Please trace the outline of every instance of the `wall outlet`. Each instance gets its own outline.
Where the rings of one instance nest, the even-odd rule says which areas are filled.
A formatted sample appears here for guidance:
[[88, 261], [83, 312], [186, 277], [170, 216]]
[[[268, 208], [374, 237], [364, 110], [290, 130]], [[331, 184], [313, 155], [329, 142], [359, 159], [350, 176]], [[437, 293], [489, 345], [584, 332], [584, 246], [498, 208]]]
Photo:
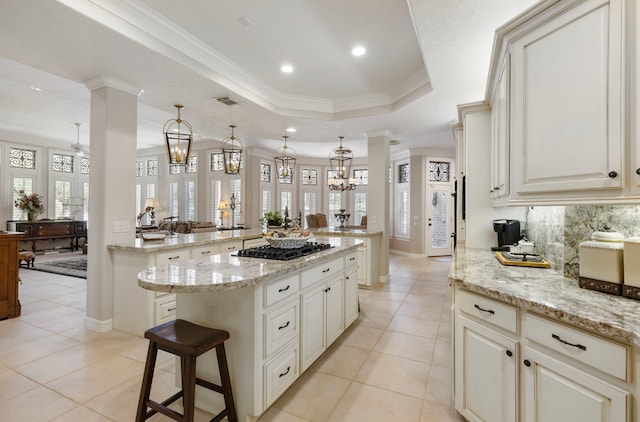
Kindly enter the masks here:
[[130, 230], [129, 222], [127, 221], [114, 221], [113, 226], [113, 232], [116, 233], [120, 233], [129, 232]]
[[371, 222], [372, 224], [376, 224], [377, 222], [377, 218], [376, 216], [372, 216], [371, 218]]

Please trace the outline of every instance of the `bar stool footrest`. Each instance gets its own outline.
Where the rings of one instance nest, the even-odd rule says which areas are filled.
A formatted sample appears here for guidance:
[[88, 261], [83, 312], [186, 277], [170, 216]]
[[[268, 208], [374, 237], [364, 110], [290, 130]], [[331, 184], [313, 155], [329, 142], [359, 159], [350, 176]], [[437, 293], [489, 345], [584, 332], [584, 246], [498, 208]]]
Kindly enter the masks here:
[[183, 391], [180, 391], [160, 403], [154, 401], [149, 399], [146, 403], [147, 407], [153, 409], [146, 413], [146, 418], [150, 417], [157, 413], [160, 413], [173, 419], [177, 421], [181, 421], [183, 419], [183, 415], [169, 408], [168, 405], [180, 399], [183, 395]]
[[195, 379], [196, 384], [219, 393], [224, 394], [224, 390], [223, 390], [222, 386], [213, 383], [203, 379], [199, 378], [196, 377], [196, 381]]

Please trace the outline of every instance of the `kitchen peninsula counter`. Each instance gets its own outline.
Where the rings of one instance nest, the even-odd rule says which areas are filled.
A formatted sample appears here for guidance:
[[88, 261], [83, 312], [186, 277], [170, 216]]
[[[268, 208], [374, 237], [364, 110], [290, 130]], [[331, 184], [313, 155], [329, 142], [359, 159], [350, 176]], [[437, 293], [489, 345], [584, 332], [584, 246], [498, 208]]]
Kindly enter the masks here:
[[262, 238], [262, 233], [260, 229], [247, 229], [245, 230], [228, 230], [187, 234], [177, 233], [173, 235], [169, 235], [162, 240], [144, 240], [138, 237], [134, 242], [106, 245], [109, 250], [127, 251], [131, 252], [150, 253], [180, 249], [187, 247], [201, 246], [232, 241], [241, 241]]
[[449, 282], [462, 289], [477, 293], [521, 308], [560, 321], [630, 344], [640, 345], [640, 301], [581, 288], [576, 280], [565, 278], [553, 269], [507, 266], [501, 265], [495, 257], [495, 253], [488, 250], [457, 248], [449, 275]]
[[364, 228], [345, 228], [343, 229], [328, 227], [323, 228], [313, 229], [313, 233], [320, 236], [334, 236], [346, 238], [353, 238], [362, 240], [363, 242], [359, 249], [359, 257], [358, 282], [360, 287], [369, 289], [375, 287], [379, 281], [388, 281], [388, 266], [383, 264], [387, 257], [381, 257], [383, 235], [383, 231]]

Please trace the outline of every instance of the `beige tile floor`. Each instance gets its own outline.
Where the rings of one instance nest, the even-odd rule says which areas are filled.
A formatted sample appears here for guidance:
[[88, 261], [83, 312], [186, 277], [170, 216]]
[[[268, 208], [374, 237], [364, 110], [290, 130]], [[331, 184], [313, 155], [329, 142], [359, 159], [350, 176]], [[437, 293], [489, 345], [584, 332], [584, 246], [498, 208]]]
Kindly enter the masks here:
[[[390, 263], [390, 281], [372, 290], [360, 290], [361, 313], [359, 318], [295, 384], [261, 417], [259, 421], [395, 421], [438, 422], [462, 421], [451, 405], [450, 338], [450, 296], [446, 279], [451, 260], [446, 258], [434, 259], [414, 258], [392, 255]], [[116, 331], [98, 333], [84, 329], [86, 280], [21, 269], [20, 297], [22, 305], [22, 316], [0, 322], [0, 418], [7, 422], [22, 421], [133, 421], [148, 342], [143, 338]], [[175, 391], [172, 357], [165, 355], [159, 358], [151, 397], [166, 397]], [[202, 412], [197, 415], [197, 421], [209, 420], [211, 416]], [[169, 420], [156, 414], [151, 420]]]

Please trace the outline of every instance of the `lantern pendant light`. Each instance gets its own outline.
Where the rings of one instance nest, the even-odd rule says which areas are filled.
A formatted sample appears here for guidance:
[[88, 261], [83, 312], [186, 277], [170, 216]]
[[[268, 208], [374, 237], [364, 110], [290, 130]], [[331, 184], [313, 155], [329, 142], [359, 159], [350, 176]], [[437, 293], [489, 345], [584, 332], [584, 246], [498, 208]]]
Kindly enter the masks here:
[[187, 164], [190, 153], [193, 137], [193, 133], [192, 128], [189, 122], [182, 120], [180, 112], [184, 105], [176, 104], [175, 106], [178, 110], [178, 115], [177, 119], [171, 119], [166, 122], [163, 129], [166, 143], [166, 148], [169, 165], [179, 165], [183, 166]]
[[235, 125], [228, 125], [231, 129], [231, 136], [223, 139], [222, 146], [222, 150], [224, 158], [224, 169], [226, 174], [239, 174], [241, 169], [243, 166], [243, 144], [241, 140], [234, 136]]
[[330, 152], [329, 158], [332, 171], [336, 177], [328, 180], [330, 190], [340, 191], [351, 190], [355, 189], [355, 179], [349, 177], [351, 165], [353, 158], [353, 154], [351, 149], [342, 145], [343, 136], [339, 136], [340, 144]]
[[275, 167], [277, 171], [279, 182], [283, 184], [292, 184], [294, 179], [296, 162], [295, 153], [292, 149], [287, 146], [287, 142], [288, 136], [284, 135], [284, 144], [280, 156], [274, 157]]

